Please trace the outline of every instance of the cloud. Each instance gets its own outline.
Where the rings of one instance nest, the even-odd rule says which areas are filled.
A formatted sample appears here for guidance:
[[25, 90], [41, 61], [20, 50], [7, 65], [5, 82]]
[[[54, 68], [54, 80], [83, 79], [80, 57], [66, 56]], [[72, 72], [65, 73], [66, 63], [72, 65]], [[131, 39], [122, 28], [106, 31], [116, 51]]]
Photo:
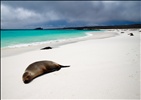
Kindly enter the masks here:
[[39, 25], [43, 25], [45, 27], [50, 26], [54, 27], [62, 24], [64, 26], [68, 26], [79, 25], [79, 23], [87, 25], [99, 25], [103, 23], [110, 22], [124, 21], [135, 22], [140, 22], [141, 14], [141, 7], [140, 9], [141, 2], [139, 1], [3, 1], [1, 5], [1, 23], [3, 28], [26, 28], [30, 26], [34, 27], [39, 24]]
[[23, 28], [27, 26], [32, 25], [39, 23], [43, 23], [44, 21], [48, 22], [47, 21], [57, 20], [58, 18], [53, 11], [45, 12], [42, 14], [40, 14], [40, 13], [33, 10], [24, 8], [22, 7], [18, 7], [14, 8], [14, 7], [3, 4], [1, 6], [1, 22], [2, 28]]
[[2, 28], [3, 27], [8, 27], [17, 28], [15, 27], [19, 28], [18, 27], [20, 28], [20, 26], [22, 27], [27, 24], [33, 23], [37, 23], [41, 21], [42, 21], [42, 16], [40, 14], [36, 13], [33, 11], [28, 10], [23, 8], [19, 8], [21, 7], [15, 9], [9, 6], [5, 5], [2, 4], [1, 7], [1, 14], [2, 12], [1, 17]]

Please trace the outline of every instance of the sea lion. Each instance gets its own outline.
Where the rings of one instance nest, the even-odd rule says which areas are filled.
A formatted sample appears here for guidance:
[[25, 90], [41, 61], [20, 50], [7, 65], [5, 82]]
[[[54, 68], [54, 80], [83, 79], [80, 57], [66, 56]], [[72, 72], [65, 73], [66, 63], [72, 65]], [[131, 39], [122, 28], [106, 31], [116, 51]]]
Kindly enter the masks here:
[[35, 78], [44, 74], [49, 73], [55, 71], [57, 71], [64, 67], [71, 67], [69, 66], [64, 66], [59, 64], [52, 61], [39, 61], [35, 62], [31, 64], [26, 68], [25, 73], [24, 72], [22, 79], [23, 77], [23, 82], [26, 84], [30, 82]]
[[132, 33], [130, 33], [127, 35], [134, 36], [134, 34]]
[[52, 49], [52, 47], [45, 47], [40, 50]]

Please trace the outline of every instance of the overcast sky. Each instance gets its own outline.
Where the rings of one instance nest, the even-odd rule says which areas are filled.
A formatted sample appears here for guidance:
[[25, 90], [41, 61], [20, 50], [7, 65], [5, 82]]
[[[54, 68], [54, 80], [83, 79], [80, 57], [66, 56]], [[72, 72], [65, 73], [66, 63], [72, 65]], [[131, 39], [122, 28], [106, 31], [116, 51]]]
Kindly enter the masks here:
[[4, 28], [30, 28], [41, 27], [46, 28], [59, 27], [76, 26], [80, 26], [97, 25], [95, 26], [102, 25], [107, 25], [122, 24], [137, 23], [141, 22], [141, 1], [2, 1], [1, 4], [1, 27]]

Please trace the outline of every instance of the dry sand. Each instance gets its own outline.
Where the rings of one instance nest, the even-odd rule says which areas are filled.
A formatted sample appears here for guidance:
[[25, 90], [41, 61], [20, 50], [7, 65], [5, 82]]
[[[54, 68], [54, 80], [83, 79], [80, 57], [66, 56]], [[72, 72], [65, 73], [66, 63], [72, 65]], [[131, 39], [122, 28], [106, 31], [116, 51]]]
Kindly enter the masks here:
[[[2, 50], [1, 67], [1, 93], [2, 99], [139, 99], [140, 97], [140, 34], [138, 30], [130, 31], [132, 30], [117, 30], [115, 31], [107, 31], [109, 34], [117, 32], [120, 34], [114, 37], [99, 39], [91, 39], [95, 37], [85, 39], [85, 41], [80, 40], [80, 42], [77, 41], [71, 41], [65, 45], [60, 46], [49, 50], [40, 50], [38, 49], [44, 45], [34, 48], [27, 52], [13, 53], [16, 51], [11, 51], [13, 52]], [[27, 66], [32, 63], [41, 60], [51, 60], [64, 65], [72, 65], [68, 68], [63, 68], [58, 71], [44, 75], [35, 79], [29, 84], [24, 84], [22, 81], [22, 76]], [[132, 32], [134, 36], [127, 35]], [[104, 37], [110, 36], [105, 33]], [[121, 31], [125, 31], [122, 34]], [[71, 42], [76, 42], [72, 44]]]

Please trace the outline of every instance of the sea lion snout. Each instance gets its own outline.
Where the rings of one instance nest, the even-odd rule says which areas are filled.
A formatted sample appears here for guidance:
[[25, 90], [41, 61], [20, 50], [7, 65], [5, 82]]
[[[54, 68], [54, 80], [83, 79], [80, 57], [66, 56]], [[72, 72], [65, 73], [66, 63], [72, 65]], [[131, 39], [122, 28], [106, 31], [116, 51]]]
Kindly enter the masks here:
[[27, 84], [31, 81], [28, 80], [24, 80], [24, 83]]

